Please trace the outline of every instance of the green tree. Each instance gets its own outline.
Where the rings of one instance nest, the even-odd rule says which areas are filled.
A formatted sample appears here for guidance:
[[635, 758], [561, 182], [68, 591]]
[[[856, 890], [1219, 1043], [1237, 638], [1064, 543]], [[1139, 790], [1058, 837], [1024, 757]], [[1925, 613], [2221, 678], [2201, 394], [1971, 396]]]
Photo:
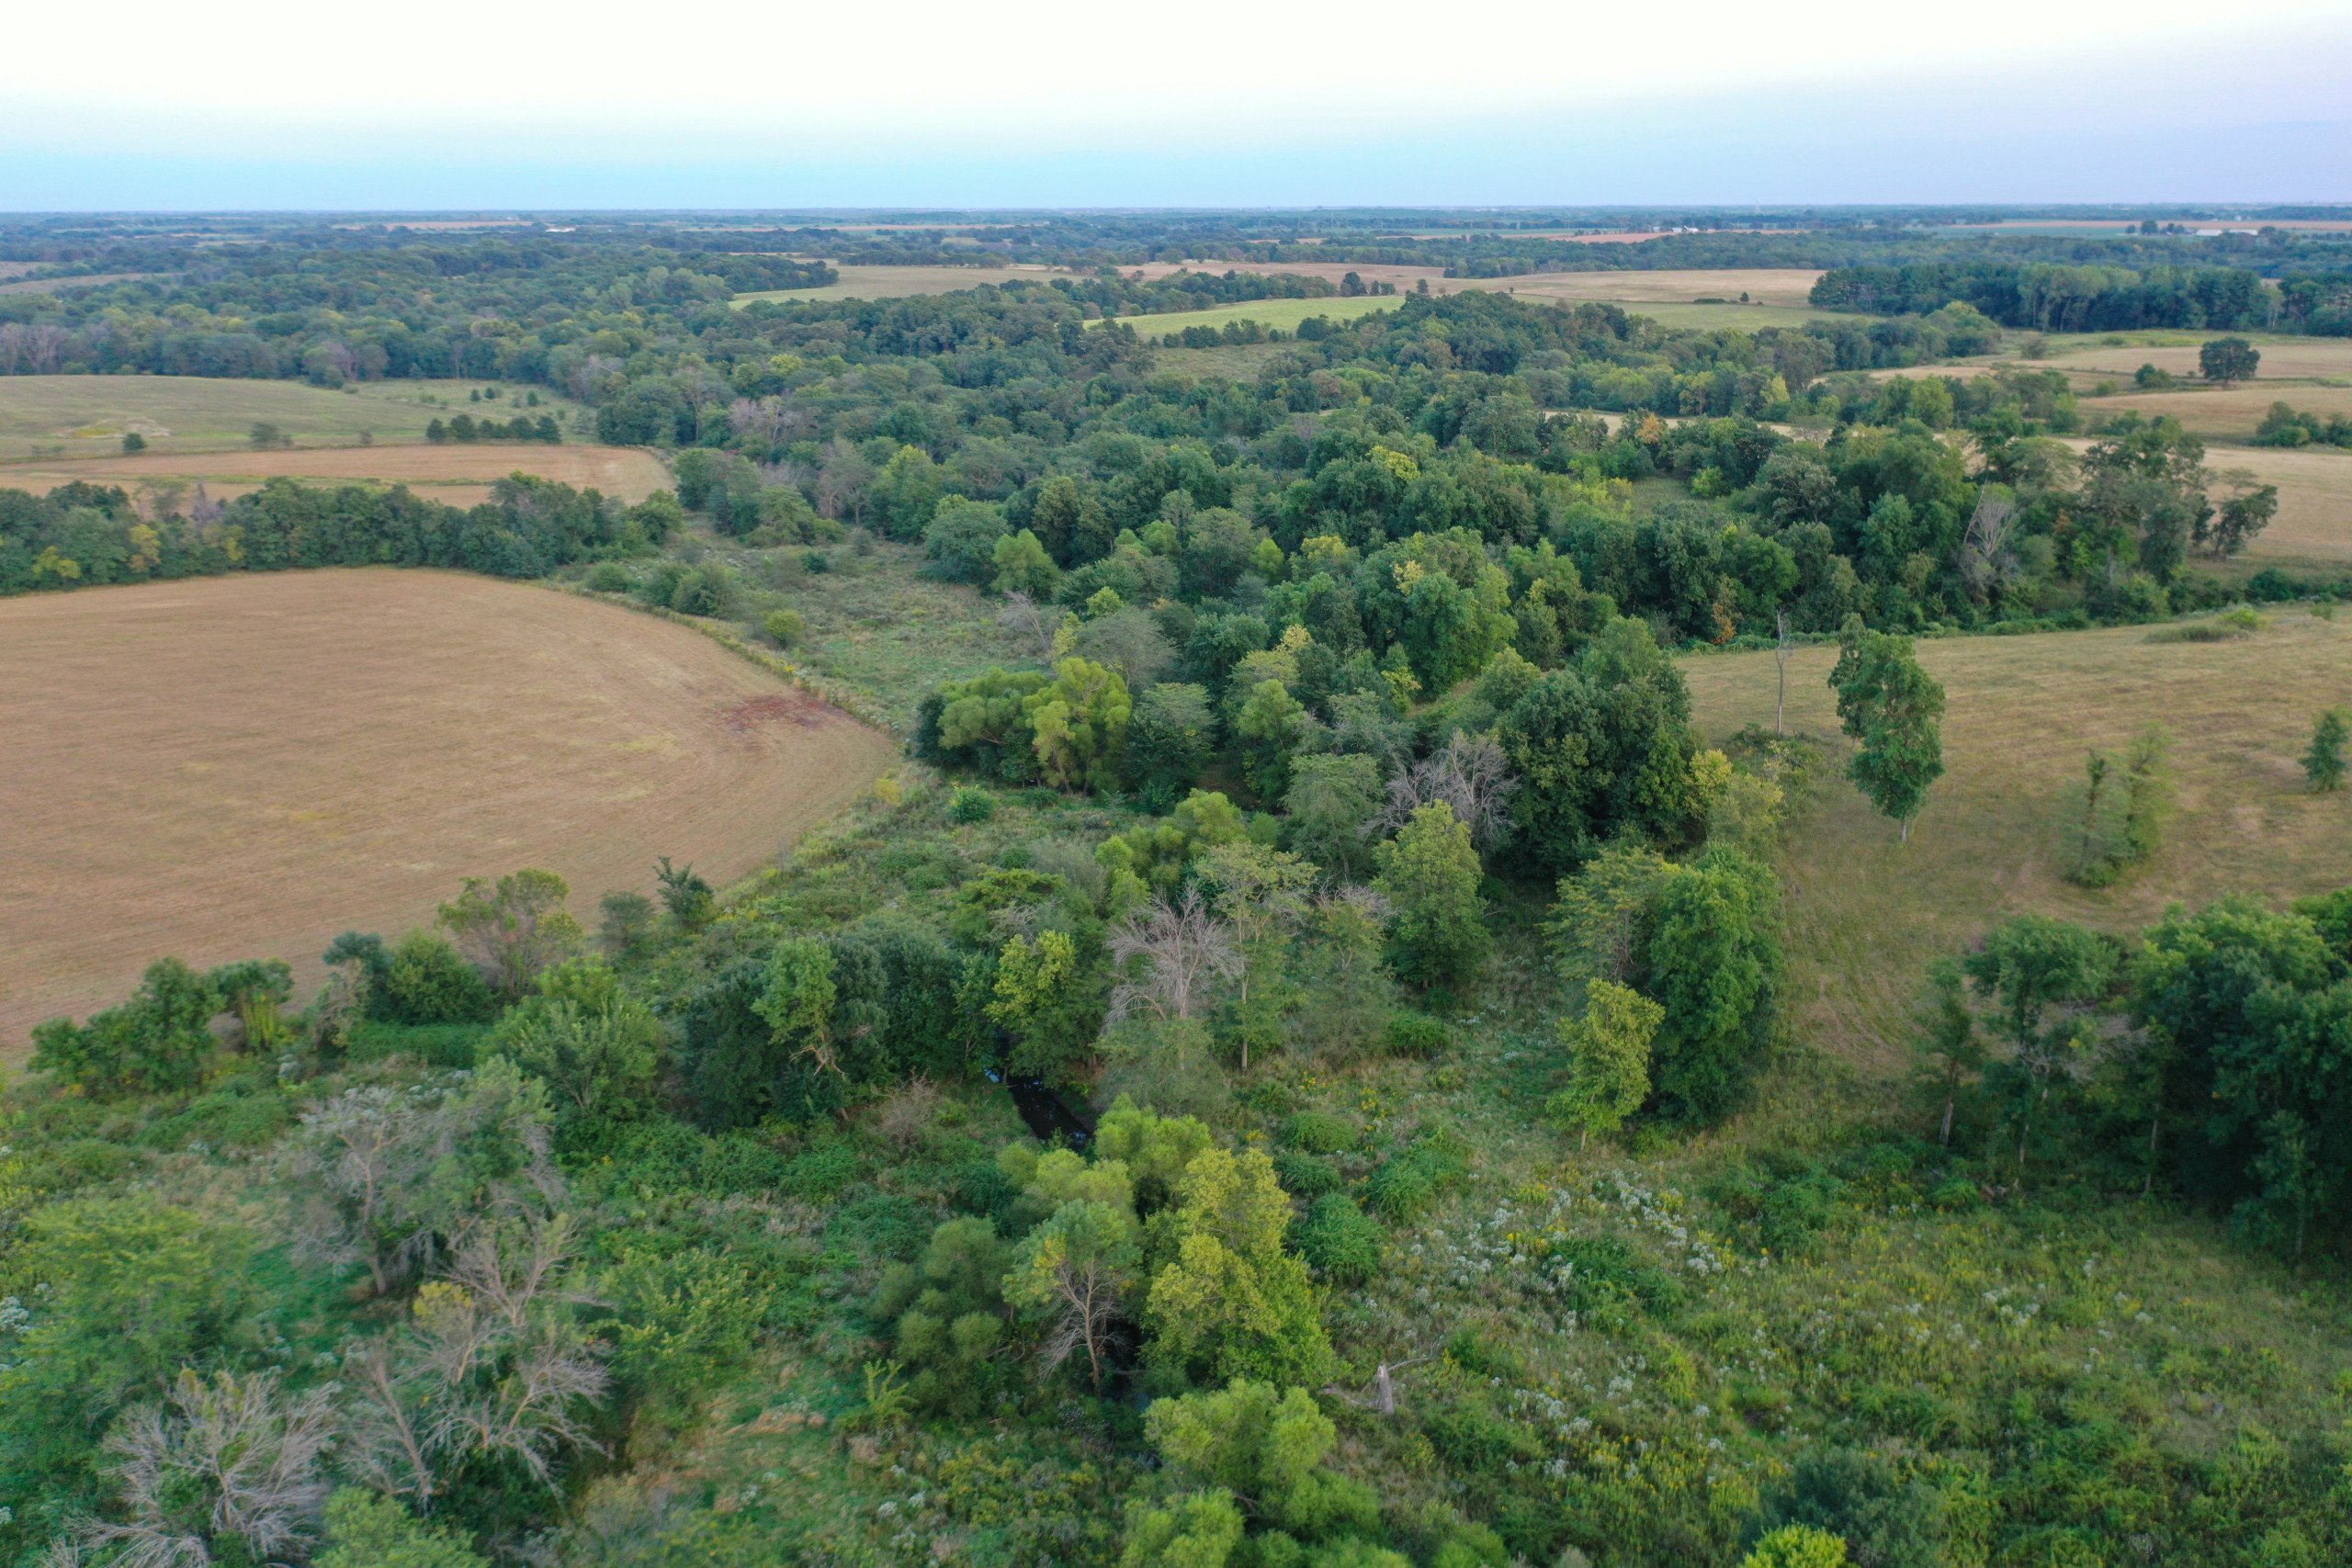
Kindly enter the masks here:
[[1019, 592], [1039, 601], [1050, 600], [1060, 575], [1048, 551], [1032, 530], [1024, 529], [997, 538], [991, 548], [990, 589], [1002, 596]]
[[1939, 959], [1928, 967], [1928, 995], [1919, 1012], [1920, 1030], [1914, 1046], [1923, 1064], [1928, 1067], [1941, 1100], [1939, 1142], [1948, 1147], [1959, 1096], [1967, 1083], [1983, 1070], [1988, 1058], [1977, 1035], [1974, 1015], [1966, 999], [1964, 973], [1955, 960]]
[[1164, 1236], [1170, 1255], [1152, 1278], [1144, 1314], [1151, 1357], [1171, 1369], [1222, 1379], [1253, 1376], [1286, 1383], [1320, 1384], [1335, 1362], [1304, 1263], [1283, 1249], [1291, 1217], [1290, 1203], [1263, 1149], [1249, 1149], [1238, 1155], [1209, 1146], [1194, 1156], [1177, 1182], [1177, 1201]]
[[836, 995], [833, 952], [830, 944], [818, 938], [797, 937], [781, 940], [769, 958], [756, 1010], [771, 1029], [774, 1044], [788, 1057], [800, 1059], [810, 1069], [838, 1078], [841, 1075], [833, 1051], [832, 1026]]
[[1091, 1382], [1100, 1392], [1112, 1337], [1141, 1269], [1140, 1239], [1132, 1209], [1125, 1202], [1077, 1200], [1064, 1202], [1023, 1239], [1003, 1286], [1007, 1301], [1044, 1316], [1048, 1326], [1041, 1355], [1048, 1367], [1057, 1366], [1082, 1348], [1086, 1355]]
[[487, 1562], [450, 1530], [415, 1519], [393, 1499], [355, 1487], [334, 1491], [326, 1503], [324, 1549], [314, 1561], [315, 1568], [488, 1568]]
[[2342, 789], [2346, 776], [2346, 749], [2347, 738], [2352, 736], [2352, 713], [2342, 707], [2331, 707], [2322, 712], [2315, 723], [2312, 740], [2301, 762], [2314, 792], [2330, 793]]
[[504, 1015], [492, 1039], [492, 1047], [546, 1083], [553, 1095], [576, 1113], [591, 1118], [626, 1120], [642, 1113], [650, 1103], [665, 1031], [651, 1010], [625, 989], [614, 971], [600, 959], [575, 959], [554, 966], [538, 976], [537, 993]]
[[584, 943], [585, 932], [563, 906], [569, 896], [569, 885], [553, 871], [528, 868], [500, 877], [494, 885], [481, 878], [466, 878], [458, 898], [440, 907], [437, 918], [496, 995], [510, 1001], [522, 997], [541, 970], [574, 953]]
[[1106, 789], [1117, 786], [1125, 762], [1132, 705], [1126, 684], [1117, 673], [1083, 659], [1067, 658], [1056, 664], [1053, 682], [1023, 699], [1023, 712], [1030, 728], [1040, 775], [1046, 783], [1061, 789]]
[[1296, 757], [1284, 803], [1286, 834], [1292, 847], [1338, 879], [1348, 882], [1361, 881], [1372, 869], [1374, 840], [1372, 830], [1386, 801], [1377, 761], [1367, 755], [1350, 753]]
[[1739, 1568], [1846, 1568], [1849, 1560], [1847, 1544], [1842, 1538], [1808, 1526], [1793, 1525], [1781, 1528], [1765, 1536], [1742, 1562]]
[[92, 1016], [83, 1026], [61, 1017], [33, 1030], [31, 1067], [96, 1095], [109, 1095], [135, 1089], [153, 1092], [188, 1088], [199, 1080], [216, 1047], [209, 1025], [228, 1006], [227, 1000], [207, 977], [177, 959], [165, 958], [148, 965], [138, 989], [123, 1004]]
[[1233, 717], [1233, 735], [1241, 758], [1243, 774], [1261, 800], [1278, 800], [1289, 785], [1293, 754], [1314, 722], [1305, 707], [1279, 680], [1257, 682]]
[[1244, 1520], [1232, 1496], [1219, 1489], [1180, 1495], [1160, 1505], [1138, 1501], [1129, 1504], [1125, 1542], [1118, 1568], [1225, 1568], [1243, 1540]]
[[1898, 821], [1904, 841], [1932, 783], [1944, 773], [1939, 722], [1946, 703], [1943, 688], [1918, 665], [1910, 638], [1864, 629], [1849, 624], [1830, 681], [1846, 733], [1861, 743], [1848, 768], [1849, 776], [1881, 812]]
[[1588, 982], [1586, 1012], [1578, 1019], [1561, 1018], [1556, 1028], [1562, 1045], [1570, 1053], [1566, 1085], [1546, 1102], [1547, 1114], [1578, 1131], [1581, 1148], [1592, 1132], [1613, 1133], [1644, 1104], [1650, 1091], [1650, 1063], [1653, 1043], [1665, 1015], [1664, 1008], [1628, 987], [1597, 977]]
[[1770, 869], [1737, 851], [1718, 848], [1665, 881], [1645, 958], [1648, 992], [1665, 1010], [1654, 1049], [1653, 1078], [1657, 1092], [1672, 1114], [1699, 1122], [1716, 1120], [1736, 1107], [1774, 1033], [1783, 963], [1777, 882]]
[[2199, 348], [2199, 370], [2204, 378], [2227, 386], [2237, 381], [2255, 378], [2261, 355], [2245, 338], [2233, 336], [2208, 340]]
[[447, 940], [418, 928], [404, 934], [386, 951], [386, 964], [376, 996], [377, 1008], [389, 1021], [411, 1025], [475, 1021], [491, 1016], [498, 1006], [481, 975]]
[[1489, 943], [1480, 892], [1481, 867], [1467, 828], [1455, 818], [1452, 806], [1441, 801], [1419, 807], [1395, 839], [1379, 846], [1374, 858], [1380, 872], [1373, 886], [1390, 902], [1391, 961], [1401, 977], [1425, 987], [1463, 982], [1474, 977], [1486, 960]]
[[1324, 1464], [1337, 1440], [1337, 1428], [1305, 1388], [1237, 1378], [1221, 1387], [1154, 1402], [1145, 1414], [1145, 1432], [1164, 1461], [1183, 1481], [1210, 1486], [1239, 1501], [1247, 1516], [1263, 1526], [1313, 1540], [1378, 1526], [1378, 1498], [1365, 1483], [1332, 1472]]
[[1196, 784], [1215, 747], [1216, 723], [1205, 689], [1196, 684], [1161, 682], [1148, 687], [1132, 709], [1127, 748], [1128, 778], [1152, 809], [1164, 809]]
[[2022, 1172], [2038, 1113], [2066, 1068], [2066, 1053], [2081, 1037], [2066, 1025], [2072, 1010], [2094, 1001], [2106, 992], [2116, 967], [2117, 953], [2111, 941], [2085, 928], [2049, 917], [2019, 916], [1995, 929], [1962, 964], [1970, 981], [1996, 1005], [2015, 1055], [2000, 1066], [2010, 1086], [2011, 1115], [2018, 1129], [2018, 1163]]

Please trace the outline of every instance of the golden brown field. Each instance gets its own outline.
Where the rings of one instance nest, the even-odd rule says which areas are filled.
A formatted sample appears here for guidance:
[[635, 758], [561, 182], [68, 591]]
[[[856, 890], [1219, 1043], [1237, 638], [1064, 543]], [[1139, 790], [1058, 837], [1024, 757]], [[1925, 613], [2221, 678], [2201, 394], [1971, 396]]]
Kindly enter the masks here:
[[2122, 392], [2111, 397], [2081, 400], [2080, 411], [2086, 421], [2132, 409], [2152, 418], [2167, 415], [2177, 418], [2188, 430], [2208, 438], [2250, 440], [2272, 403], [2284, 400], [2298, 410], [2315, 413], [2352, 415], [2352, 387], [2257, 381], [2222, 389], [2200, 389], [2166, 392]]
[[318, 953], [345, 928], [396, 932], [428, 920], [462, 878], [545, 864], [571, 882], [573, 912], [593, 927], [603, 892], [650, 888], [655, 855], [693, 862], [717, 883], [741, 876], [860, 793], [898, 754], [892, 740], [801, 694], [685, 626], [557, 592], [463, 574], [383, 569], [240, 576], [0, 601], [0, 710], [8, 716], [9, 744], [0, 750], [0, 796], [9, 801], [10, 847], [0, 868], [0, 1057], [19, 1055], [33, 1022], [119, 1000], [151, 959], [170, 953], [204, 965], [254, 955], [288, 958], [305, 989], [319, 980]]
[[[1883, 1072], [1899, 1061], [1923, 967], [1934, 955], [1961, 950], [1989, 925], [2016, 913], [2043, 911], [2120, 931], [2146, 923], [2172, 901], [2201, 902], [2234, 889], [2278, 900], [2352, 885], [2352, 795], [2311, 795], [2297, 761], [2319, 709], [2352, 701], [2352, 625], [2289, 613], [2249, 641], [2216, 644], [2152, 643], [2147, 628], [1922, 641], [1919, 658], [1949, 693], [1943, 741], [1947, 766], [1906, 845], [1841, 776], [1848, 752], [1826, 681], [1836, 649], [1807, 648], [1789, 660], [1789, 727], [1822, 739], [1831, 760], [1814, 804], [1799, 815], [1785, 855], [1792, 1004], [1799, 1034]], [[2054, 865], [2062, 796], [2092, 746], [2116, 748], [2151, 721], [2173, 730], [2179, 807], [2155, 862], [2114, 888], [2091, 893], [2063, 881]], [[1770, 652], [1687, 659], [1695, 722], [1713, 740], [1773, 719], [1776, 670]]]
[[1067, 269], [1041, 266], [864, 265], [852, 264], [836, 266], [839, 281], [824, 288], [750, 292], [737, 295], [731, 302], [740, 307], [755, 301], [843, 299], [870, 299], [941, 294], [1017, 281], [1038, 283], [1080, 276]]
[[300, 449], [194, 455], [153, 453], [36, 465], [0, 465], [0, 486], [42, 493], [74, 479], [129, 488], [167, 480], [201, 481], [214, 500], [246, 492], [274, 476], [316, 480], [367, 480], [406, 484], [429, 498], [465, 506], [489, 498], [492, 482], [516, 471], [600, 491], [633, 503], [673, 481], [661, 458], [642, 448], [514, 443], [491, 443]]
[[[2127, 377], [2147, 363], [2183, 378], [2199, 377], [2199, 345], [2204, 338], [2222, 334], [2205, 333], [2191, 341], [2149, 345], [2108, 345], [2091, 338], [2086, 347], [2054, 352], [2045, 363], [2049, 367], [2072, 371], [2094, 371]], [[2256, 335], [2252, 339], [2260, 355], [2256, 382], [2284, 379], [2352, 380], [2352, 340], [2319, 338], [2268, 338]]]

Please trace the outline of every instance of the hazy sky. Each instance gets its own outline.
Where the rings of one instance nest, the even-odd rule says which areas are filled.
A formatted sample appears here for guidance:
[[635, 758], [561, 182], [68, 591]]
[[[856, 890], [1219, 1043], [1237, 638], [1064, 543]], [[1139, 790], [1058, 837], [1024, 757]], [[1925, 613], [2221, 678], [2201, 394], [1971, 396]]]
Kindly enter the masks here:
[[716, 3], [611, 9], [414, 0], [390, 10], [272, 0], [122, 0], [99, 15], [57, 6], [22, 6], [6, 28], [12, 55], [50, 68], [16, 73], [0, 111], [0, 209], [99, 209], [2068, 200], [2352, 200], [2352, 1], [1984, 0], [1959, 7], [1821, 0], [1813, 5], [1315, 4], [1193, 0], [1175, 6]]

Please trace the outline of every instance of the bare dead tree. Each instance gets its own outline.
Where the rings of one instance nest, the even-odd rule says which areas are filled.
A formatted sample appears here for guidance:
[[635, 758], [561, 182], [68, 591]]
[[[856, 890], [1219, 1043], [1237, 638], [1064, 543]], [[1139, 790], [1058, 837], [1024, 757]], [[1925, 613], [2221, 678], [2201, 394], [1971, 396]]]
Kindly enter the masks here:
[[126, 1517], [81, 1520], [73, 1533], [79, 1543], [123, 1568], [194, 1568], [215, 1562], [231, 1539], [242, 1542], [247, 1561], [272, 1563], [301, 1559], [312, 1541], [328, 1489], [322, 1461], [336, 1438], [333, 1404], [322, 1389], [289, 1401], [280, 1396], [275, 1372], [244, 1377], [222, 1371], [209, 1379], [183, 1370], [163, 1404], [136, 1406], [107, 1440]]
[[520, 1462], [539, 1483], [555, 1486], [555, 1460], [566, 1448], [596, 1448], [586, 1413], [610, 1386], [600, 1348], [580, 1330], [575, 1309], [595, 1300], [579, 1286], [569, 1224], [560, 1216], [524, 1224], [482, 1225], [452, 1253], [448, 1273], [420, 1289], [409, 1325], [346, 1357], [353, 1466], [375, 1484], [415, 1500], [420, 1514], [428, 1510], [447, 1472], [472, 1457], [505, 1455]]
[[1005, 603], [997, 618], [999, 626], [1007, 631], [1020, 648], [1030, 650], [1040, 662], [1050, 662], [1064, 617], [1047, 606], [1039, 605], [1026, 592], [1014, 591], [1006, 594]]
[[2016, 565], [2010, 544], [2021, 516], [2013, 500], [1997, 493], [1988, 485], [1979, 500], [1965, 528], [1958, 563], [1962, 579], [1972, 594], [1981, 601], [1988, 597]]
[[1049, 1288], [1058, 1313], [1040, 1346], [1040, 1358], [1048, 1369], [1057, 1368], [1082, 1348], [1089, 1357], [1091, 1383], [1099, 1391], [1102, 1385], [1104, 1355], [1108, 1352], [1134, 1280], [1133, 1269], [1101, 1248], [1080, 1249], [1063, 1247], [1052, 1259]]
[[729, 419], [733, 433], [771, 449], [789, 440], [793, 434], [808, 423], [808, 415], [797, 408], [792, 394], [755, 399], [737, 399], [729, 405]]
[[1474, 843], [1483, 852], [1491, 852], [1507, 839], [1511, 829], [1507, 805], [1520, 784], [1492, 735], [1468, 736], [1457, 730], [1445, 748], [1403, 769], [1389, 782], [1389, 803], [1378, 821], [1383, 831], [1399, 830], [1421, 806], [1442, 800], [1452, 807], [1457, 818], [1470, 827]]
[[1787, 666], [1790, 650], [1784, 609], [1776, 609], [1776, 636], [1775, 655], [1779, 679], [1779, 694], [1776, 707], [1775, 737], [1785, 736], [1784, 727]]
[[1243, 964], [1231, 926], [1217, 917], [1196, 888], [1187, 888], [1174, 904], [1156, 898], [1139, 916], [1125, 921], [1110, 934], [1112, 960], [1129, 976], [1139, 964], [1142, 976], [1122, 978], [1112, 994], [1109, 1015], [1115, 1022], [1141, 1009], [1160, 1019], [1191, 1019], [1203, 1000], [1211, 981], [1238, 976]]
[[1411, 1366], [1435, 1358], [1425, 1355], [1393, 1362], [1385, 1361], [1378, 1364], [1373, 1384], [1362, 1394], [1332, 1385], [1325, 1386], [1322, 1393], [1361, 1408], [1369, 1409], [1385, 1417], [1393, 1417], [1396, 1414], [1395, 1374]]

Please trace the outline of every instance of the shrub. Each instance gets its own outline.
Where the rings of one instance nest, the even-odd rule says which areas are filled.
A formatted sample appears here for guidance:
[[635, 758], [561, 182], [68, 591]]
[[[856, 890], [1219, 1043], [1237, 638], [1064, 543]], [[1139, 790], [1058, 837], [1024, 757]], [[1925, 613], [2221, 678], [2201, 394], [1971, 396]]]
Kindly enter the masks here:
[[767, 613], [761, 625], [765, 635], [781, 648], [789, 649], [797, 645], [806, 634], [806, 620], [799, 611], [788, 608], [780, 608]]
[[1347, 1196], [1334, 1191], [1317, 1198], [1295, 1230], [1295, 1245], [1302, 1257], [1328, 1280], [1341, 1285], [1358, 1285], [1370, 1279], [1379, 1267], [1385, 1240], [1381, 1227]]
[[989, 820], [994, 815], [997, 805], [995, 797], [987, 790], [974, 786], [966, 785], [957, 787], [951, 798], [948, 813], [951, 819], [960, 824], [976, 824]]
[[423, 930], [411, 931], [390, 947], [378, 1010], [385, 1020], [404, 1025], [471, 1022], [488, 1019], [494, 1010], [494, 1001], [480, 974], [448, 941]]
[[1328, 1112], [1300, 1111], [1289, 1117], [1282, 1129], [1284, 1141], [1300, 1150], [1316, 1155], [1340, 1153], [1354, 1147], [1358, 1135], [1355, 1127], [1343, 1118]]
[[1432, 1058], [1445, 1052], [1451, 1044], [1450, 1032], [1442, 1021], [1426, 1013], [1411, 1010], [1400, 1010], [1392, 1017], [1385, 1034], [1384, 1043], [1390, 1055], [1425, 1059]]
[[1442, 1134], [1424, 1137], [1376, 1168], [1367, 1185], [1366, 1195], [1371, 1209], [1391, 1224], [1403, 1223], [1419, 1214], [1444, 1191], [1458, 1182], [1467, 1172], [1466, 1150], [1458, 1138]]
[[1329, 1161], [1295, 1150], [1277, 1150], [1272, 1156], [1277, 1175], [1283, 1188], [1295, 1197], [1311, 1199], [1339, 1190], [1343, 1181], [1340, 1173]]
[[590, 572], [585, 584], [594, 592], [609, 593], [628, 592], [633, 587], [633, 580], [627, 569], [615, 562], [607, 561], [597, 564]]

